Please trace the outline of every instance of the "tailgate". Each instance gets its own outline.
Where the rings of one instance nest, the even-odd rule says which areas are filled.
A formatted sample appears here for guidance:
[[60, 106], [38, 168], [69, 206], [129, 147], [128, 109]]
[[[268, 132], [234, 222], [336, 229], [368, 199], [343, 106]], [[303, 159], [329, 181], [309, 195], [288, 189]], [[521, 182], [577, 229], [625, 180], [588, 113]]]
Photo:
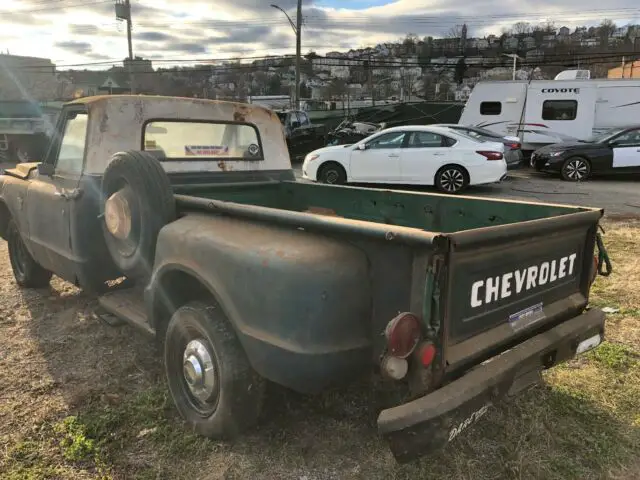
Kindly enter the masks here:
[[448, 368], [452, 370], [489, 357], [531, 336], [551, 327], [580, 313], [588, 303], [589, 279], [592, 267], [597, 225], [604, 211], [594, 209], [550, 218], [447, 234], [449, 241], [445, 296], [441, 300], [444, 305], [443, 354]]

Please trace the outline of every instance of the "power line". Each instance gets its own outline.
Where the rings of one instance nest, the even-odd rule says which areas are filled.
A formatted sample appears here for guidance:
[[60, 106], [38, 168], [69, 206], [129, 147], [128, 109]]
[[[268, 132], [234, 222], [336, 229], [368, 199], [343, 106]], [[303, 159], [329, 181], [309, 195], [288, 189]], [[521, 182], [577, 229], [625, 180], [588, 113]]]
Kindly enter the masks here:
[[[18, 15], [50, 11], [62, 10], [72, 8], [97, 5], [111, 3], [113, 3], [113, 0], [95, 0], [82, 3], [75, 3], [62, 5], [58, 5], [49, 7], [45, 7], [33, 9], [22, 9], [10, 11], [2, 11], [2, 16], [11, 18], [12, 15]], [[46, 6], [46, 3], [41, 4]]]

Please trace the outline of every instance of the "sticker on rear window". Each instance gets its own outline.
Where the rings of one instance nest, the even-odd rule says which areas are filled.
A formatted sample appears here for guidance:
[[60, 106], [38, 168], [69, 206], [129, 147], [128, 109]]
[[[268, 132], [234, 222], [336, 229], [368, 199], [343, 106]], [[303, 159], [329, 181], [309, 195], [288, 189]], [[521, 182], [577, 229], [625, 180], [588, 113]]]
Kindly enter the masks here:
[[543, 303], [541, 302], [509, 316], [509, 324], [516, 330], [520, 330], [546, 317], [543, 310]]
[[185, 156], [207, 156], [224, 155], [228, 155], [229, 151], [229, 147], [227, 146], [208, 145], [200, 146], [191, 146], [185, 145]]

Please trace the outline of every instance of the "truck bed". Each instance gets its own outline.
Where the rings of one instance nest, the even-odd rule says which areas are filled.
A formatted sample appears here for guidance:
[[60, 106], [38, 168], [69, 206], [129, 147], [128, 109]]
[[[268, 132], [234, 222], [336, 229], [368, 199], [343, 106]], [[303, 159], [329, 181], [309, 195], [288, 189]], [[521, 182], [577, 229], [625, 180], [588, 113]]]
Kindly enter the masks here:
[[455, 196], [431, 193], [335, 186], [290, 181], [274, 182], [248, 182], [240, 184], [189, 184], [175, 185], [176, 193], [199, 198], [259, 206], [295, 212], [305, 212], [340, 217], [348, 219], [413, 228], [431, 232], [449, 233], [547, 218], [588, 211], [592, 209], [571, 206], [500, 200], [463, 196]]

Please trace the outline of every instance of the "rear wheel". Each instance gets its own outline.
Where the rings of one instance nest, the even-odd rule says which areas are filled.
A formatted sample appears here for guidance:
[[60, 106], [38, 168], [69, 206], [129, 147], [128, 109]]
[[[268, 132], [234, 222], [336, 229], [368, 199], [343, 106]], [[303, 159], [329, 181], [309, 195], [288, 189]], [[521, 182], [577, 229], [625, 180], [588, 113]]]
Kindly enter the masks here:
[[49, 285], [53, 273], [40, 266], [32, 257], [22, 239], [14, 220], [10, 220], [8, 225], [7, 232], [8, 248], [11, 265], [16, 282], [19, 286], [27, 288], [43, 288]]
[[467, 174], [461, 167], [454, 165], [449, 165], [444, 167], [443, 167], [436, 173], [435, 180], [435, 185], [437, 189], [445, 193], [455, 194], [466, 188], [469, 182]]
[[589, 176], [591, 172], [591, 167], [589, 161], [581, 157], [573, 157], [566, 160], [562, 166], [561, 172], [562, 180], [576, 182], [586, 180]]
[[164, 353], [166, 374], [171, 395], [178, 410], [195, 432], [203, 436], [219, 438], [234, 438], [257, 422], [262, 409], [265, 389], [265, 382], [253, 369], [232, 327], [218, 307], [200, 302], [192, 302], [180, 308], [173, 314], [166, 331]]
[[318, 173], [318, 179], [321, 183], [338, 185], [346, 183], [346, 172], [342, 166], [336, 163], [330, 163], [323, 165]]

